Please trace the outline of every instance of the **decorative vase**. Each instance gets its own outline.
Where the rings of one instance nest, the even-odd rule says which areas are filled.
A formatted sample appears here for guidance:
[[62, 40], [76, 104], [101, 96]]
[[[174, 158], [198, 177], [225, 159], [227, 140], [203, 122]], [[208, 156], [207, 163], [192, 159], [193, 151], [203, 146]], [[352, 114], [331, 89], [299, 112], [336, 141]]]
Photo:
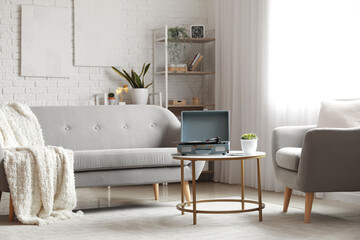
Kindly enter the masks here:
[[139, 104], [146, 105], [148, 101], [148, 94], [149, 96], [148, 88], [136, 88], [132, 90], [132, 103], [135, 104]]
[[193, 98], [193, 105], [199, 105], [200, 103], [199, 98], [200, 97], [196, 96], [194, 97]]
[[247, 154], [250, 155], [255, 153], [257, 149], [257, 145], [258, 139], [241, 139], [241, 145], [242, 149], [246, 155]]

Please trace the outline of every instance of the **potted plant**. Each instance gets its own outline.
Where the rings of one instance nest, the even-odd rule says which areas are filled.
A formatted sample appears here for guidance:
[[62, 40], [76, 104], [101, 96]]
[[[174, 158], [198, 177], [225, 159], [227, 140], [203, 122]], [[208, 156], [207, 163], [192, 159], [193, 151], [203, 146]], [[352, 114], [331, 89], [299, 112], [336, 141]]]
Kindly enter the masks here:
[[186, 59], [185, 55], [186, 45], [187, 44], [183, 44], [183, 46], [180, 45], [181, 41], [185, 39], [190, 40], [190, 36], [187, 33], [185, 28], [183, 27], [176, 26], [168, 29], [168, 39], [169, 41], [168, 46], [170, 67], [175, 69], [179, 65], [181, 68], [185, 64], [185, 68], [186, 66], [185, 62], [184, 64], [179, 64], [180, 60], [180, 55], [182, 51], [184, 55], [184, 59]]
[[149, 92], [148, 91], [148, 87], [152, 85], [152, 82], [146, 85], [145, 86], [145, 82], [144, 78], [150, 67], [150, 63], [146, 65], [144, 64], [142, 70], [140, 74], [138, 74], [132, 69], [130, 73], [132, 74], [130, 74], [126, 71], [125, 70], [121, 71], [114, 67], [111, 68], [123, 78], [128, 81], [130, 85], [133, 89], [131, 94], [132, 96], [132, 102], [135, 104], [147, 104]]
[[257, 144], [258, 138], [256, 134], [254, 133], [246, 133], [241, 136], [241, 144], [242, 150], [243, 150], [245, 154], [253, 154], [256, 152], [257, 148]]

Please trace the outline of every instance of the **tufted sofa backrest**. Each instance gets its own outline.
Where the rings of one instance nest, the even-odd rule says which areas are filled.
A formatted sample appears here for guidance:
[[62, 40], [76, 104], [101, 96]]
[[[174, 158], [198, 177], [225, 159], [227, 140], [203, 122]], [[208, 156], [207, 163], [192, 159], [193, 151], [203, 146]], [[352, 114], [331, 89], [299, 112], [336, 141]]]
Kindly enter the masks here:
[[161, 107], [150, 105], [127, 105], [123, 106], [52, 106], [30, 107], [37, 117], [42, 129], [46, 145], [55, 145], [74, 150], [110, 149], [129, 148], [140, 148], [163, 147], [176, 146], [176, 142], [180, 141], [180, 135], [181, 125], [177, 118], [168, 110]]

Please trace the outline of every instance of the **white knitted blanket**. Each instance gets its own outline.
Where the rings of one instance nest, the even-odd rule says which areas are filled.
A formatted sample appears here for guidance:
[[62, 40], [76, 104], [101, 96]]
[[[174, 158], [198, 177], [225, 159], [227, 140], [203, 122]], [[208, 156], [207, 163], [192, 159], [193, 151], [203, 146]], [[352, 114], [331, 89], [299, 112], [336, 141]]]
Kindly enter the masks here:
[[76, 197], [73, 164], [74, 160], [73, 152], [61, 147], [49, 146], [45, 146], [41, 128], [36, 117], [32, 112], [28, 106], [17, 103], [12, 103], [0, 106], [0, 142], [4, 149], [5, 158], [4, 165], [16, 216], [23, 224], [35, 224], [40, 225], [52, 223], [58, 220], [74, 218], [82, 216], [82, 212], [73, 213], [72, 211], [76, 206]]

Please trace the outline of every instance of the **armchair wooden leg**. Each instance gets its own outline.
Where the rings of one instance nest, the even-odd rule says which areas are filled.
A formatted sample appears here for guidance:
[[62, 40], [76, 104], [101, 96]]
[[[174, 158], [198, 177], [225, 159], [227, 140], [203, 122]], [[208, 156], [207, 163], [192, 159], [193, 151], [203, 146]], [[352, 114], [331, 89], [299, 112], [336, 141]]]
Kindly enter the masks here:
[[309, 223], [310, 221], [311, 212], [312, 208], [313, 200], [314, 196], [314, 192], [307, 192], [305, 196], [305, 210], [304, 223]]
[[155, 199], [155, 200], [159, 200], [159, 185], [160, 184], [157, 183], [153, 184], [154, 193]]
[[187, 202], [191, 201], [191, 197], [189, 183], [188, 181], [184, 181], [183, 191], [185, 196], [185, 198]]
[[291, 198], [292, 190], [291, 188], [285, 187], [284, 197], [283, 212], [287, 212], [289, 204]]
[[9, 209], [9, 221], [12, 222], [14, 221], [14, 214], [15, 216], [14, 208], [11, 196], [10, 194]]

